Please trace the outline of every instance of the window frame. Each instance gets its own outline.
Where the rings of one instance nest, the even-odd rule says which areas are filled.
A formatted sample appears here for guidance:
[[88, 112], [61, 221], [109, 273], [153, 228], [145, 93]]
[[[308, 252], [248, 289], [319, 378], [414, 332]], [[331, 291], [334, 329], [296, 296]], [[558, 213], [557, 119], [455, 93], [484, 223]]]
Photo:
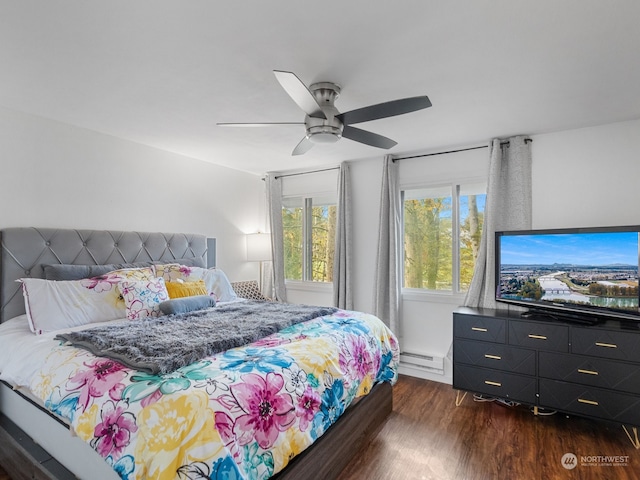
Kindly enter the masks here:
[[[333, 281], [325, 281], [313, 280], [313, 208], [319, 206], [338, 206], [337, 192], [317, 192], [317, 193], [290, 195], [283, 196], [283, 210], [285, 207], [286, 199], [296, 199], [301, 200], [302, 216], [302, 270], [301, 268], [302, 279], [290, 279], [285, 277], [285, 284], [290, 285], [305, 286], [332, 286]], [[315, 199], [321, 201], [320, 205], [314, 205], [313, 200]], [[335, 250], [335, 237], [332, 241]]]
[[[484, 184], [484, 194], [486, 195], [488, 182], [486, 177], [466, 177], [446, 181], [403, 184], [399, 185], [400, 195], [400, 223], [401, 227], [399, 252], [401, 261], [401, 294], [403, 298], [415, 300], [434, 299], [445, 297], [464, 297], [468, 290], [460, 290], [460, 269], [461, 265], [460, 244], [461, 225], [460, 220], [460, 195], [461, 187], [474, 184]], [[405, 190], [433, 189], [448, 188], [451, 196], [451, 217], [452, 221], [451, 230], [451, 274], [452, 288], [448, 290], [438, 290], [423, 288], [405, 287], [405, 233], [404, 228], [405, 222], [404, 213]]]

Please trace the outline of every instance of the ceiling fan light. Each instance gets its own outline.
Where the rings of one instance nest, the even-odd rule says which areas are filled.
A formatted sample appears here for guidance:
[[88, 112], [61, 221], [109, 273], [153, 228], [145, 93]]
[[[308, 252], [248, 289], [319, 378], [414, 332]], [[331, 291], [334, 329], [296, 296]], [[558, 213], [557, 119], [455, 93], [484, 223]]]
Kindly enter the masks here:
[[307, 134], [307, 138], [314, 143], [322, 144], [326, 144], [335, 143], [342, 137], [342, 130], [343, 129], [327, 125], [323, 125], [321, 126], [315, 126], [308, 128]]
[[307, 138], [314, 143], [323, 144], [335, 143], [341, 138], [333, 133], [315, 133], [317, 134], [312, 134]]

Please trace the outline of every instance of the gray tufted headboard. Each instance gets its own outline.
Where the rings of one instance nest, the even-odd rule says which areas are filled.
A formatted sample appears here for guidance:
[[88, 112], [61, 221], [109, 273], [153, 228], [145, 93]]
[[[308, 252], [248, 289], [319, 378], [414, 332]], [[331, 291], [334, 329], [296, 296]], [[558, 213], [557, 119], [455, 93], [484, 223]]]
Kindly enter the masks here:
[[0, 255], [0, 322], [24, 313], [25, 309], [20, 284], [14, 280], [26, 277], [44, 278], [43, 264], [97, 265], [160, 261], [173, 261], [177, 259], [195, 258], [196, 263], [202, 266], [214, 266], [215, 240], [198, 234], [157, 233], [43, 228], [7, 228], [0, 231], [1, 250]]

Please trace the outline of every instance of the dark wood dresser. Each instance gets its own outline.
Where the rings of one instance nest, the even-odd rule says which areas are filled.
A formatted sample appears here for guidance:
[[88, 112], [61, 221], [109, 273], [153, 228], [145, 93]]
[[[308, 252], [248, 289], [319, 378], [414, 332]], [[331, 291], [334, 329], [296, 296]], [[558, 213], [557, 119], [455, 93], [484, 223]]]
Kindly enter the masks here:
[[512, 313], [501, 310], [477, 309], [462, 307], [453, 313], [453, 385], [455, 389], [472, 392], [530, 405], [539, 408], [543, 408], [631, 426], [637, 442], [637, 428], [640, 424], [640, 324], [612, 319], [595, 325], [583, 325], [555, 320], [522, 318], [520, 312]]

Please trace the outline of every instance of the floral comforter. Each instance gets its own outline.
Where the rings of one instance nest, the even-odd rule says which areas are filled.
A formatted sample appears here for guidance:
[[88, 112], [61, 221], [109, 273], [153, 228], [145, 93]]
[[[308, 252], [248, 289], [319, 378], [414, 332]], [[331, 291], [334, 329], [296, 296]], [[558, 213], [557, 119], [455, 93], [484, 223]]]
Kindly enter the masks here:
[[301, 452], [332, 425], [355, 398], [366, 394], [376, 382], [397, 380], [398, 347], [396, 337], [375, 317], [364, 313], [339, 310], [333, 314], [292, 326], [251, 344], [209, 357], [165, 375], [152, 375], [129, 369], [115, 361], [95, 356], [86, 351], [62, 345], [52, 349], [41, 372], [30, 384], [31, 391], [41, 398], [47, 408], [68, 420], [73, 431], [102, 456], [123, 479], [265, 479], [283, 469], [292, 457]]

